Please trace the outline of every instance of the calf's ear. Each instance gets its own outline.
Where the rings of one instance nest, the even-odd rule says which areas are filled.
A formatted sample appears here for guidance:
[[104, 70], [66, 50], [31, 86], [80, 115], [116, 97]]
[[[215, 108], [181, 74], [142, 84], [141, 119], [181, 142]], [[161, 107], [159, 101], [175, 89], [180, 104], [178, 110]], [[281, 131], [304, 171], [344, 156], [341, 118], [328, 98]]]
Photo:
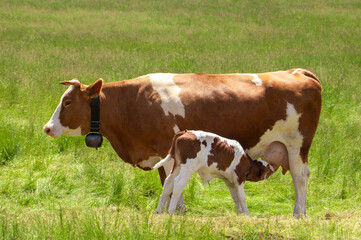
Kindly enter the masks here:
[[103, 79], [99, 78], [101, 79], [99, 79], [95, 82], [87, 87], [86, 88], [84, 91], [87, 95], [91, 98], [98, 96], [100, 94], [103, 84]]

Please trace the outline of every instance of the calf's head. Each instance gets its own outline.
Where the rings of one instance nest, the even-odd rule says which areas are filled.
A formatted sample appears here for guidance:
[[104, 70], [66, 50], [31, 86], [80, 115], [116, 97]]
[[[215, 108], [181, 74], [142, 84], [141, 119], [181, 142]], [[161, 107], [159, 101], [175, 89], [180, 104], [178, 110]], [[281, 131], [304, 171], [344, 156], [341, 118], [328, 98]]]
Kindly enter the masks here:
[[256, 160], [250, 160], [252, 161], [251, 165], [252, 164], [248, 174], [247, 173], [246, 180], [248, 181], [252, 181], [256, 182], [258, 181], [265, 180], [268, 178], [277, 170], [278, 166], [275, 166], [268, 163], [260, 159]]
[[53, 137], [57, 137], [61, 135], [74, 136], [78, 136], [85, 135], [89, 130], [90, 119], [91, 115], [91, 111], [90, 107], [91, 99], [99, 95], [102, 88], [103, 82], [102, 78], [88, 86], [82, 84], [76, 79], [72, 79], [74, 80], [68, 81], [60, 82], [60, 84], [69, 85], [68, 89], [62, 96], [59, 104], [48, 123], [44, 127], [44, 132], [48, 135]]

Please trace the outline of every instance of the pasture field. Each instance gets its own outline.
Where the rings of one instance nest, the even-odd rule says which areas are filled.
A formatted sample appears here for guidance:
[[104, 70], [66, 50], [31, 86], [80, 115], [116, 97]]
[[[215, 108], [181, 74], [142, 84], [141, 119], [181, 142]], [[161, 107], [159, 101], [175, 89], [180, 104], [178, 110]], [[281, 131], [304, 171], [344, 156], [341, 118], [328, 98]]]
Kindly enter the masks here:
[[[361, 89], [360, 85], [361, 53], [361, 2], [357, 0], [302, 0], [188, 1], [125, 1], [93, 0], [51, 1], [0, 0], [0, 238], [7, 239], [258, 239], [361, 239]], [[267, 181], [246, 184], [247, 203], [252, 217], [237, 215], [227, 187], [216, 179], [204, 187], [197, 176], [193, 176], [184, 193], [184, 198], [189, 211], [184, 215], [159, 215], [153, 214], [162, 190], [157, 172], [136, 169], [119, 159], [107, 140], [98, 151], [85, 147], [84, 137], [63, 137], [52, 139], [43, 133], [42, 128], [51, 116], [66, 88], [57, 82], [75, 78], [88, 85], [101, 77], [106, 82], [128, 79], [154, 72], [254, 73], [290, 69], [299, 67], [311, 70], [321, 80], [323, 87], [323, 102], [321, 118], [309, 157], [310, 175], [307, 199], [307, 219], [293, 219], [294, 191], [290, 174], [282, 175], [280, 170]]]

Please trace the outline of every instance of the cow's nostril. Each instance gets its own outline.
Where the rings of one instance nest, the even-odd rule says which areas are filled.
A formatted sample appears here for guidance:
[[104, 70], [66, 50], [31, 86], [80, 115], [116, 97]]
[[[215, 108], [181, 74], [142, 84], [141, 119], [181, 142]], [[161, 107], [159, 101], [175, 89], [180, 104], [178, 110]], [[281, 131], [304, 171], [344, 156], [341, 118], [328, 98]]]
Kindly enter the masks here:
[[44, 130], [45, 133], [49, 135], [51, 131], [52, 130], [48, 127], [45, 127]]

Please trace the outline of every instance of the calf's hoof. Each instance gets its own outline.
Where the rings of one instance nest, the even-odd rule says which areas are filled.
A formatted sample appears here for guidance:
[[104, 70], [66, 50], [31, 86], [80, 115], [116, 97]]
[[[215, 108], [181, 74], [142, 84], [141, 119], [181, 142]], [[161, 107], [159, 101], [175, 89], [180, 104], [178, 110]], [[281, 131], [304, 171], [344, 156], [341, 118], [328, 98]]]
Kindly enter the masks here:
[[164, 212], [163, 211], [158, 209], [156, 209], [155, 212], [156, 214], [160, 214]]
[[183, 214], [187, 212], [187, 208], [186, 208], [185, 204], [178, 204], [177, 206], [177, 210], [181, 212]]

